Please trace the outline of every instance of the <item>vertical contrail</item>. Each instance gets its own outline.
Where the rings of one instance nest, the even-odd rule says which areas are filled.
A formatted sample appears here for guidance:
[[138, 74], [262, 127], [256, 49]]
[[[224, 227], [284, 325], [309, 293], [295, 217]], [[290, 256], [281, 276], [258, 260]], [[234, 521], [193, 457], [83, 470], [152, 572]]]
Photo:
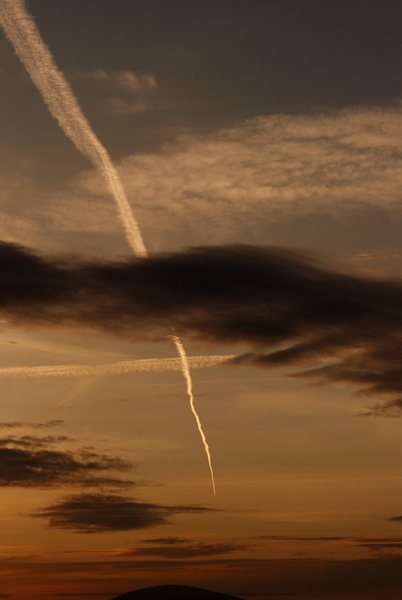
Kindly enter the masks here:
[[78, 103], [65, 77], [57, 67], [50, 51], [43, 41], [36, 25], [32, 17], [27, 11], [23, 0], [0, 0], [0, 24], [30, 76], [41, 94], [52, 116], [57, 119], [61, 128], [74, 144], [80, 152], [87, 156], [101, 173], [117, 205], [118, 213], [123, 224], [128, 244], [137, 256], [148, 256], [137, 222], [134, 217], [115, 168], [107, 152], [91, 128]]
[[[81, 153], [88, 157], [103, 176], [117, 206], [118, 213], [125, 231], [127, 242], [137, 256], [148, 257], [138, 224], [134, 216], [115, 168], [107, 152], [93, 131], [69, 85], [63, 74], [57, 67], [49, 49], [43, 41], [33, 18], [26, 9], [24, 0], [0, 0], [0, 25], [8, 38], [42, 96], [52, 116], [57, 119], [61, 128]], [[179, 338], [174, 334], [172, 338], [179, 353], [183, 373], [186, 379], [191, 408], [195, 416], [208, 458], [211, 472], [214, 495], [215, 487], [209, 451], [199, 418], [194, 408], [191, 379], [188, 361], [184, 348]]]
[[198, 427], [204, 446], [207, 457], [210, 470], [213, 489], [214, 495], [216, 495], [214, 476], [212, 466], [208, 443], [207, 443], [198, 414], [197, 413], [194, 406], [194, 399], [192, 389], [192, 382], [190, 374], [188, 359], [181, 341], [177, 335], [173, 333], [171, 337], [177, 349], [181, 359], [182, 371], [187, 383], [187, 392], [190, 399], [190, 406], [196, 420]]

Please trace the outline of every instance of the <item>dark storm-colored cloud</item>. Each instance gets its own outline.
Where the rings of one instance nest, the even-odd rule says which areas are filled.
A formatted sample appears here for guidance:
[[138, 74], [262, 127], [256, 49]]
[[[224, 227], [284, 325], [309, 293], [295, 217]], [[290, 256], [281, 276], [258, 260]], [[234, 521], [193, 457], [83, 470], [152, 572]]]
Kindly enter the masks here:
[[394, 516], [387, 519], [388, 521], [395, 522], [402, 522], [402, 515], [398, 516]]
[[127, 472], [131, 466], [120, 458], [114, 458], [85, 449], [73, 452], [66, 450], [54, 449], [53, 444], [69, 440], [64, 436], [48, 436], [44, 437], [26, 436], [0, 438], [0, 487], [48, 488], [62, 486], [101, 487], [125, 487], [133, 485], [132, 481], [119, 479], [108, 475], [107, 472], [114, 471]]
[[[249, 344], [251, 351], [228, 362], [234, 366], [244, 365], [265, 368], [301, 365], [305, 368], [292, 376], [315, 381], [342, 381], [357, 384], [365, 394], [402, 393], [402, 280], [373, 277], [345, 272], [304, 254], [280, 248], [264, 248], [244, 245], [194, 248], [180, 253], [155, 255], [147, 259], [133, 259], [120, 262], [86, 263], [75, 260], [48, 260], [16, 245], [1, 243], [0, 248], [0, 315], [14, 325], [81, 326], [93, 327], [128, 338], [164, 339], [173, 326], [180, 335], [224, 345]], [[399, 408], [398, 401], [393, 401], [393, 409]]]
[[119, 495], [96, 493], [90, 494], [77, 494], [64, 497], [57, 503], [30, 514], [31, 517], [48, 519], [48, 528], [73, 530], [82, 533], [97, 533], [117, 531], [125, 531], [148, 528], [168, 524], [171, 516], [180, 513], [203, 513], [215, 510], [207, 507], [186, 505], [168, 506], [143, 502]]

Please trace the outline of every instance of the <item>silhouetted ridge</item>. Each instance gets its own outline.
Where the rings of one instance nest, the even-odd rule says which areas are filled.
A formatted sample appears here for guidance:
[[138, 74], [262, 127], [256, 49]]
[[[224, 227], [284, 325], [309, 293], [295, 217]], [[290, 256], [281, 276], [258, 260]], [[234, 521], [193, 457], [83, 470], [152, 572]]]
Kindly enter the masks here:
[[113, 599], [114, 600], [239, 600], [239, 598], [229, 595], [215, 592], [195, 587], [182, 585], [160, 585], [141, 589], [134, 591], [128, 592]]

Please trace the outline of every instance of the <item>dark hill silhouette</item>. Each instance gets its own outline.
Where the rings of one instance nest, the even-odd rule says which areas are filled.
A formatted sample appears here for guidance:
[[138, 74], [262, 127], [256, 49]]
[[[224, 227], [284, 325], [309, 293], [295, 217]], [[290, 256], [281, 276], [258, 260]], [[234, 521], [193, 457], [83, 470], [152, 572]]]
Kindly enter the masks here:
[[183, 585], [162, 585], [160, 586], [155, 586], [128, 592], [113, 599], [114, 600], [240, 600], [239, 598], [229, 595], [215, 592], [195, 587]]

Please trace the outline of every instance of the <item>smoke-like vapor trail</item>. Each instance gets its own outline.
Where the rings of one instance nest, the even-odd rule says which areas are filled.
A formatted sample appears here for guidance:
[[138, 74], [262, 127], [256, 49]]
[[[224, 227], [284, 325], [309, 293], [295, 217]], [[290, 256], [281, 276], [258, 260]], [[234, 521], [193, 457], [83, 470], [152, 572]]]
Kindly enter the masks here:
[[208, 461], [211, 477], [214, 495], [216, 495], [214, 476], [208, 444], [205, 437], [199, 417], [195, 409], [192, 388], [192, 382], [189, 369], [189, 362], [180, 338], [176, 334], [172, 333], [171, 337], [178, 351], [181, 361], [181, 365], [182, 371], [187, 383], [187, 392], [190, 399], [190, 406], [196, 420], [198, 427], [204, 446]]
[[101, 173], [104, 178], [117, 206], [119, 216], [123, 224], [128, 244], [137, 256], [148, 256], [137, 222], [134, 217], [115, 168], [107, 152], [93, 131], [82, 111], [69, 85], [64, 76], [57, 67], [50, 51], [43, 41], [32, 17], [27, 11], [23, 0], [0, 0], [0, 25], [8, 38], [42, 96], [52, 116], [57, 119], [62, 130], [72, 141], [80, 152], [87, 156]]
[[[103, 375], [120, 374], [133, 372], [156, 371], [160, 372], [168, 370], [183, 371], [183, 361], [180, 355], [180, 358], [148, 359], [143, 359], [98, 365], [67, 365], [24, 367], [12, 367], [0, 368], [0, 379], [16, 379], [35, 378], [58, 377], [70, 377], [90, 375]], [[195, 356], [186, 358], [190, 367], [196, 369], [218, 366], [221, 365], [227, 360], [234, 358], [234, 355], [213, 355], [211, 356]]]
[[[0, 25], [8, 38], [42, 96], [52, 116], [57, 119], [62, 130], [73, 142], [79, 151], [88, 157], [103, 176], [114, 199], [126, 234], [127, 242], [137, 256], [146, 257], [147, 253], [138, 224], [132, 212], [116, 170], [106, 150], [96, 136], [81, 109], [67, 81], [56, 65], [50, 50], [43, 41], [33, 18], [27, 11], [24, 0], [0, 0]], [[215, 489], [209, 452], [197, 413], [194, 408], [191, 387], [191, 378], [186, 354], [179, 338], [174, 335], [173, 339], [181, 357], [183, 373], [186, 379], [191, 408], [196, 418], [209, 461], [215, 495]]]

